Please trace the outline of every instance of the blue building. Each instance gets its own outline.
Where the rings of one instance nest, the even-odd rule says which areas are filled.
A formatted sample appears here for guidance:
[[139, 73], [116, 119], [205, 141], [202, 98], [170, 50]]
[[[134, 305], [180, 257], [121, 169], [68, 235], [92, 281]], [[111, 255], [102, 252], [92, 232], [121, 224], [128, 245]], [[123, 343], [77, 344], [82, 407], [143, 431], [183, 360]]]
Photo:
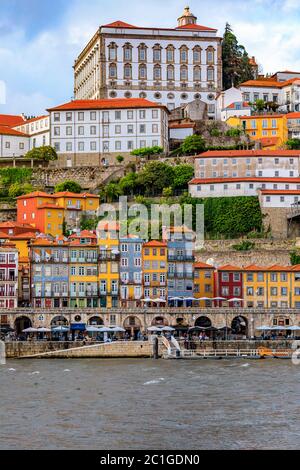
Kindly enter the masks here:
[[140, 307], [142, 304], [141, 300], [143, 291], [142, 286], [142, 249], [144, 240], [138, 237], [130, 236], [126, 238], [120, 239], [120, 286], [121, 306], [128, 308]]

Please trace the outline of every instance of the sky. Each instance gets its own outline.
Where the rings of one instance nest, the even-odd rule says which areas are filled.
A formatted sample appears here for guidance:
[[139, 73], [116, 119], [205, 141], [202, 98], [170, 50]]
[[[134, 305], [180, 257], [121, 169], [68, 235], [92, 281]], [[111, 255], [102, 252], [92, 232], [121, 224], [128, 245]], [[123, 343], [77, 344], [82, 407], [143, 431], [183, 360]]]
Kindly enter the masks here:
[[[230, 23], [240, 43], [244, 45], [250, 56], [254, 55], [266, 74], [282, 70], [300, 71], [300, 36], [299, 32], [300, 12], [300, 0], [149, 0], [145, 2], [137, 0], [0, 0], [0, 113], [24, 113], [29, 116], [43, 114], [46, 108], [71, 100], [73, 93], [73, 62], [99, 26], [119, 19], [137, 26], [177, 27], [177, 20], [188, 2], [192, 12], [198, 17], [198, 24], [218, 28], [220, 36], [224, 32], [225, 22]], [[4, 87], [6, 91], [4, 101]]]

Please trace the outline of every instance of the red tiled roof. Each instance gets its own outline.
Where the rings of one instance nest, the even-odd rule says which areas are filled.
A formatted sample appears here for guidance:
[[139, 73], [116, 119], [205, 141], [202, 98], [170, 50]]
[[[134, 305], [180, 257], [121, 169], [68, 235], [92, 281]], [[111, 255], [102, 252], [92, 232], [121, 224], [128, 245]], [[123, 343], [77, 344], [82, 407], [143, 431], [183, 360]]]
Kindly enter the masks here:
[[11, 128], [6, 126], [0, 126], [0, 135], [7, 135], [23, 137], [28, 137], [28, 135], [24, 133], [22, 133]]
[[169, 124], [169, 128], [172, 129], [189, 128], [193, 128], [195, 127], [195, 123], [174, 123], [170, 122]]
[[262, 147], [267, 147], [277, 145], [280, 140], [280, 138], [276, 137], [264, 137], [259, 139], [258, 139], [261, 143]]
[[[241, 102], [235, 102], [231, 103], [228, 107], [227, 105], [226, 109], [233, 109], [238, 111], [239, 110], [235, 108], [236, 103], [241, 103]], [[251, 107], [248, 102], [242, 102], [242, 103], [242, 107], [245, 108], [251, 108]], [[249, 116], [244, 116], [247, 117]]]
[[288, 156], [286, 157], [300, 156], [300, 150], [223, 150], [221, 151], [208, 151], [196, 156], [195, 159], [212, 158], [217, 158], [240, 157], [254, 157], [275, 156], [283, 156], [281, 157]]
[[167, 247], [167, 243], [155, 240], [151, 240], [153, 241], [150, 241], [146, 243], [144, 243], [143, 247]]
[[262, 190], [261, 193], [263, 195], [300, 195], [300, 190], [282, 190], [278, 189], [280, 190]]
[[267, 269], [265, 268], [260, 266], [254, 265], [251, 265], [244, 267], [244, 271], [264, 271]]
[[243, 268], [232, 265], [228, 264], [230, 265], [226, 265], [218, 268], [218, 271], [243, 271]]
[[14, 236], [11, 237], [12, 240], [18, 240], [35, 239], [36, 237], [36, 233], [32, 232], [28, 232], [28, 233], [21, 234]]
[[274, 265], [266, 269], [268, 271], [273, 271], [277, 272], [284, 271], [282, 272], [291, 271], [291, 266], [286, 266]]
[[168, 109], [166, 107], [142, 98], [116, 98], [114, 99], [90, 100], [75, 100], [49, 109], [48, 111], [71, 110], [108, 109], [115, 109], [138, 108], [163, 108]]
[[278, 113], [276, 114], [265, 114], [257, 115], [245, 116], [241, 116], [241, 119], [246, 119], [250, 120], [255, 119], [265, 119], [284, 118], [286, 115]]
[[300, 118], [300, 112], [294, 112], [286, 114], [286, 117], [289, 119], [295, 119]]
[[17, 126], [25, 123], [25, 120], [23, 116], [11, 115], [0, 114], [0, 126], [16, 127]]
[[75, 198], [79, 198], [83, 199], [88, 197], [91, 198], [99, 199], [99, 196], [95, 195], [96, 194], [82, 193], [74, 193], [66, 191], [67, 192], [61, 192], [51, 195], [51, 197], [55, 198], [68, 197]]
[[300, 178], [294, 178], [286, 177], [288, 178], [266, 177], [239, 177], [235, 178], [208, 178], [204, 179], [196, 178], [192, 180], [189, 184], [214, 184], [225, 183], [254, 182], [259, 182], [263, 183], [267, 182], [274, 183], [295, 183], [300, 184]]
[[6, 221], [8, 222], [1, 222], [0, 225], [0, 230], [4, 228], [28, 228], [30, 232], [30, 230], [34, 230], [34, 227], [29, 224], [24, 224], [16, 222]]
[[[23, 123], [21, 124], [29, 124], [36, 121], [43, 119], [45, 119], [49, 117], [49, 115], [44, 115], [40, 116], [37, 117], [33, 118], [32, 118], [28, 120], [27, 120]], [[16, 127], [15, 125], [14, 127]]]
[[119, 20], [112, 23], [104, 25], [101, 27], [110, 28], [116, 28], [133, 29], [138, 29], [138, 27], [132, 25], [122, 21]]
[[188, 24], [180, 26], [174, 29], [179, 30], [189, 30], [206, 31], [217, 31], [217, 29], [208, 27], [202, 25], [194, 24]]
[[1, 232], [0, 230], [0, 239], [10, 239], [10, 236], [8, 235], [4, 232]]
[[292, 84], [296, 81], [300, 81], [300, 78], [292, 78], [283, 82], [280, 82], [276, 80], [274, 76], [269, 79], [263, 78], [265, 79], [251, 80], [247, 81], [241, 84], [240, 83], [240, 87], [263, 87], [268, 88], [268, 87], [281, 89]]
[[53, 198], [53, 195], [45, 193], [45, 192], [38, 191], [25, 195], [23, 195], [17, 198], [18, 200], [27, 199], [38, 197], [49, 198]]
[[95, 233], [91, 231], [85, 230], [78, 234], [73, 234], [68, 238], [71, 239], [77, 239], [86, 238], [97, 239], [97, 237]]
[[211, 265], [205, 263], [199, 262], [198, 262], [194, 264], [194, 269], [210, 269], [215, 270], [215, 267]]

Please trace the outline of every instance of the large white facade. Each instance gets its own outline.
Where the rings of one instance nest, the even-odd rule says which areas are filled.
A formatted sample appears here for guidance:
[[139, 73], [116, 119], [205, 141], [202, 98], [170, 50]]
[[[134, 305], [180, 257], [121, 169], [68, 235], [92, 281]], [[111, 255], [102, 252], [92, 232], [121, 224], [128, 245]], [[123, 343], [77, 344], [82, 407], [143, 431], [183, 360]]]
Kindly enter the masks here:
[[75, 80], [74, 93], [76, 99], [121, 98], [127, 97], [146, 98], [152, 101], [166, 105], [170, 110], [199, 98], [208, 104], [208, 113], [210, 117], [215, 117], [215, 96], [222, 88], [222, 73], [221, 38], [217, 37], [217, 30], [195, 24], [197, 19], [186, 8], [184, 14], [179, 20], [179, 27], [174, 29], [148, 28], [135, 27], [119, 21], [106, 26], [102, 26], [77, 59], [74, 66]]
[[50, 110], [51, 134], [51, 144], [56, 150], [58, 154], [63, 154], [71, 157], [75, 155], [92, 162], [94, 156], [96, 161], [97, 156], [101, 155], [103, 159], [110, 154], [129, 154], [136, 149], [148, 147], [159, 146], [168, 152], [168, 112], [166, 108], [142, 99], [132, 100], [128, 99], [116, 100], [104, 100], [74, 101]]
[[29, 148], [29, 137], [26, 135], [18, 132], [13, 129], [6, 127], [0, 127], [0, 158], [11, 158], [24, 156], [28, 152]]
[[45, 146], [50, 146], [50, 116], [41, 116], [36, 118], [30, 119], [25, 122], [21, 125], [14, 127], [17, 131], [27, 134], [29, 137], [29, 145], [30, 149]]

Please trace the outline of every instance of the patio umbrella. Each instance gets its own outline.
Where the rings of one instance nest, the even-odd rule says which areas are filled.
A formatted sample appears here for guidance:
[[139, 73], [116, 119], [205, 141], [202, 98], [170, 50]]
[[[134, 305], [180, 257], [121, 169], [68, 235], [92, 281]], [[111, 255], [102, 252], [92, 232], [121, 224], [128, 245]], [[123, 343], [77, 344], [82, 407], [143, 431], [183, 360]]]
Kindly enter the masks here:
[[266, 326], [265, 325], [257, 328], [255, 329], [258, 331], [269, 331], [273, 328], [272, 327]]
[[70, 328], [65, 326], [57, 326], [59, 327], [54, 327], [52, 330], [52, 332], [58, 333], [62, 332], [60, 333], [65, 333], [70, 331]]
[[152, 302], [159, 303], [166, 303], [166, 300], [158, 298], [157, 299], [153, 299]]
[[94, 326], [90, 326], [86, 328], [86, 331], [90, 333], [99, 332], [99, 328], [98, 328]]
[[170, 297], [169, 300], [172, 301], [181, 301], [184, 299], [181, 297]]
[[274, 326], [276, 327], [272, 327], [271, 330], [274, 331], [286, 331], [288, 328], [284, 326]]
[[103, 327], [101, 328], [97, 328], [96, 331], [100, 333], [107, 333], [112, 332], [112, 329], [111, 328]]
[[188, 297], [183, 299], [186, 301], [194, 301], [199, 300], [193, 297]]
[[163, 326], [162, 331], [171, 332], [175, 331], [175, 329], [171, 327], [167, 326], [165, 327], [164, 328]]
[[210, 300], [219, 301], [225, 301], [228, 299], [221, 297], [217, 297]]
[[31, 328], [28, 328], [24, 330], [23, 329], [23, 333], [34, 333], [38, 332], [38, 329], [30, 327]]
[[219, 331], [232, 330], [232, 328], [228, 326], [224, 326], [220, 328], [218, 328]]
[[151, 332], [155, 332], [162, 331], [163, 327], [149, 327], [147, 330]]
[[51, 329], [45, 328], [41, 327], [43, 328], [38, 328], [37, 331], [39, 333], [47, 333], [51, 332]]
[[127, 331], [126, 330], [120, 327], [113, 327], [112, 326], [111, 331], [118, 333], [122, 333], [121, 332], [123, 333]]
[[293, 327], [288, 327], [288, 330], [291, 331], [300, 331], [300, 326], [291, 326]]
[[148, 302], [152, 302], [152, 299], [150, 298], [144, 298], [146, 299], [141, 299], [141, 301], [147, 303]]
[[229, 303], [238, 302], [243, 302], [244, 300], [245, 299], [237, 298], [233, 298], [228, 300]]

